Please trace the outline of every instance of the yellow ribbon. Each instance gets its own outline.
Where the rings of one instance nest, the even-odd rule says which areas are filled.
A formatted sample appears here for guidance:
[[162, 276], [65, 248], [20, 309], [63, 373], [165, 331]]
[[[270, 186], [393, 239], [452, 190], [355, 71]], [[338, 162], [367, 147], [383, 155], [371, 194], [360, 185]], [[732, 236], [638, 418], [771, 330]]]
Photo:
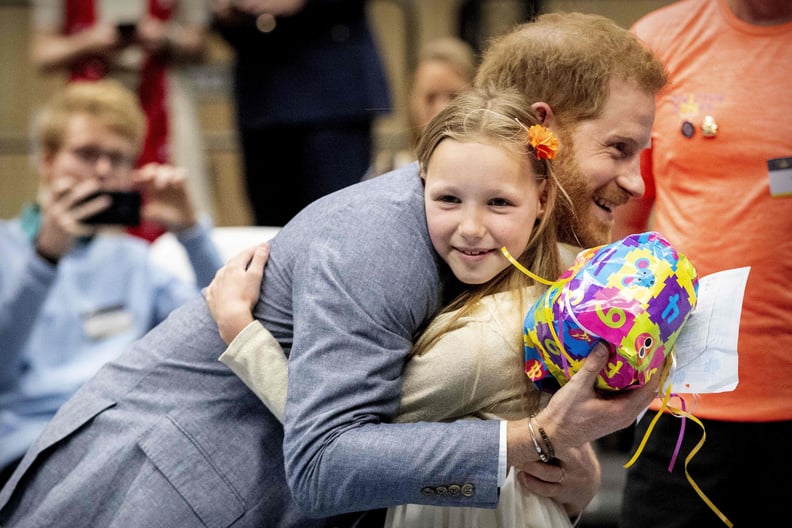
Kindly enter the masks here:
[[[559, 354], [566, 358], [566, 362], [571, 364], [572, 360], [567, 353], [552, 323], [553, 319], [552, 306], [553, 303], [560, 293], [561, 289], [559, 287], [553, 298], [547, 297], [544, 309], [548, 324], [549, 329], [554, 341], [558, 347]], [[554, 286], [562, 281], [549, 281], [535, 274], [526, 268], [512, 256], [504, 245], [500, 250], [507, 259], [513, 265], [520, 271], [537, 282], [550, 286]], [[550, 355], [542, 344], [536, 343], [543, 353], [548, 361]]]
[[[636, 451], [629, 461], [623, 465], [625, 469], [631, 467], [637, 460], [647, 443], [653, 429], [666, 408], [676, 416], [688, 418], [702, 428], [702, 438], [685, 459], [685, 476], [698, 495], [707, 505], [729, 528], [733, 528], [733, 523], [718, 509], [700, 488], [689, 474], [688, 465], [703, 445], [706, 439], [706, 433], [704, 425], [698, 418], [687, 412], [668, 405], [671, 394], [671, 384], [667, 388], [660, 407], [648, 427]], [[553, 287], [558, 281], [549, 281], [535, 274], [526, 268], [515, 259], [504, 246], [501, 251], [508, 261], [523, 273], [538, 282]], [[548, 324], [553, 338], [559, 348], [559, 353], [566, 356], [566, 352], [552, 324]], [[548, 322], [552, 323], [551, 303], [549, 297], [545, 309], [548, 314]]]
[[503, 254], [509, 261], [512, 264], [523, 273], [531, 278], [536, 281], [543, 284], [550, 286], [554, 285], [556, 281], [550, 281], [540, 277], [532, 272], [526, 268], [515, 259], [509, 252], [505, 246], [500, 249]]
[[654, 427], [663, 413], [667, 409], [677, 416], [688, 418], [701, 427], [702, 431], [702, 438], [686, 457], [684, 468], [686, 478], [698, 495], [721, 520], [727, 527], [732, 528], [733, 524], [714, 504], [699, 487], [689, 473], [688, 468], [689, 463], [702, 447], [706, 439], [706, 433], [704, 425], [698, 418], [687, 412], [668, 405], [671, 393], [671, 385], [669, 384], [664, 396], [660, 407], [655, 416], [650, 423], [636, 451], [629, 461], [623, 467], [626, 469], [630, 467], [635, 463], [645, 446]]

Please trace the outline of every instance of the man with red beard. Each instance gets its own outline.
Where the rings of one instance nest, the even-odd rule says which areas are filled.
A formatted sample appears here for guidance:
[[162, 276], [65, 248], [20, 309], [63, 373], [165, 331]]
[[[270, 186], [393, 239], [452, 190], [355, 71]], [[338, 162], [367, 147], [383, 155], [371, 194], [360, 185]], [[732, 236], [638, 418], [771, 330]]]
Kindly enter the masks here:
[[[328, 195], [305, 208], [270, 241], [270, 259], [254, 314], [289, 356], [289, 385], [283, 426], [218, 358], [225, 347], [203, 297], [188, 304], [109, 365], [64, 406], [0, 493], [0, 521], [7, 526], [155, 526], [354, 526], [359, 517], [329, 518], [334, 515], [406, 504], [495, 508], [508, 466], [519, 468], [521, 482], [534, 492], [582, 510], [598, 490], [600, 471], [589, 442], [629, 425], [654, 397], [654, 385], [612, 397], [602, 397], [590, 382], [605, 365], [608, 355], [593, 353], [586, 362], [587, 377], [576, 376], [551, 400], [554, 410], [542, 426], [555, 451], [558, 463], [541, 463], [531, 439], [529, 420], [470, 420], [436, 423], [392, 423], [399, 407], [403, 370], [416, 336], [428, 320], [460, 290], [447, 266], [441, 265], [429, 239], [418, 163]], [[559, 133], [563, 184], [574, 188], [576, 216], [564, 219], [574, 224], [563, 240], [585, 247], [609, 241], [614, 208], [644, 191], [638, 165], [639, 151], [648, 145], [656, 94], [666, 83], [665, 69], [635, 36], [603, 16], [577, 14], [548, 14], [521, 26], [492, 44], [485, 56], [475, 84], [521, 89], [545, 126]]]

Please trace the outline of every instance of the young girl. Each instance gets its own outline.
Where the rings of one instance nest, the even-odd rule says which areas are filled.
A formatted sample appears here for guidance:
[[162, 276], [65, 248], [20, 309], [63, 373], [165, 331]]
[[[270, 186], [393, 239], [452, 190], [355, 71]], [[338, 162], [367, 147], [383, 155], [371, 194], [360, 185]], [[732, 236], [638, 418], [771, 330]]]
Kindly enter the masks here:
[[[551, 132], [540, 126], [524, 99], [518, 94], [482, 90], [462, 94], [431, 122], [418, 144], [417, 152], [425, 187], [425, 206], [428, 229], [435, 250], [461, 282], [470, 286], [440, 313], [417, 340], [410, 360], [405, 364], [403, 392], [398, 422], [443, 421], [465, 417], [484, 419], [520, 419], [537, 413], [543, 404], [524, 372], [522, 318], [544, 289], [511, 265], [501, 252], [501, 247], [518, 256], [520, 263], [542, 277], [556, 277], [562, 272], [552, 212], [559, 190], [550, 162], [558, 144]], [[259, 287], [268, 250], [265, 245], [239, 254], [218, 273], [205, 295], [228, 348], [221, 358], [282, 420], [286, 395], [286, 359], [281, 348], [263, 326], [253, 323], [252, 308], [259, 296]], [[388, 509], [385, 527], [433, 526], [528, 527], [570, 527], [569, 511], [555, 501], [525, 492], [515, 481], [514, 471], [509, 469], [497, 509], [403, 505]]]

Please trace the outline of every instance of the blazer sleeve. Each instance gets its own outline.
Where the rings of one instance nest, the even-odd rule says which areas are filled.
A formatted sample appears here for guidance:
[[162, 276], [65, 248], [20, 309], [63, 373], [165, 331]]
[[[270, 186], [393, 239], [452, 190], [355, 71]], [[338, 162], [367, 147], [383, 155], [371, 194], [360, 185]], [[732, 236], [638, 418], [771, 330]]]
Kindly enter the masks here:
[[[326, 220], [311, 252], [293, 270], [294, 341], [290, 353], [284, 436], [284, 455], [287, 480], [297, 504], [308, 516], [328, 516], [340, 513], [380, 508], [406, 503], [495, 507], [498, 497], [497, 481], [499, 430], [498, 421], [461, 420], [453, 423], [392, 423], [400, 405], [403, 368], [411, 350], [414, 333], [432, 312], [421, 304], [435, 297], [439, 279], [433, 251], [415, 248], [425, 237], [425, 225], [415, 224], [412, 230], [400, 225], [378, 225], [376, 235], [348, 222], [334, 231], [332, 218]], [[451, 486], [460, 493], [444, 493]]]

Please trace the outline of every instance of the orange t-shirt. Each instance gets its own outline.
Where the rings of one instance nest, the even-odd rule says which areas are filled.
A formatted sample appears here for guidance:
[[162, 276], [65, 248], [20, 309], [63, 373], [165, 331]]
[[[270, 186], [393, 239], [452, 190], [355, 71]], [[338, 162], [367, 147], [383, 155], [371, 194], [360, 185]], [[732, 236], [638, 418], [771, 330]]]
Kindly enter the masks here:
[[[670, 71], [670, 88], [659, 96], [651, 150], [647, 150], [642, 165], [647, 186], [647, 207], [655, 197], [654, 229], [661, 233], [696, 266], [700, 276], [726, 269], [750, 266], [739, 333], [739, 385], [734, 392], [700, 395], [693, 413], [698, 417], [730, 421], [771, 421], [792, 419], [792, 195], [771, 196], [769, 159], [792, 157], [792, 22], [773, 26], [752, 26], [736, 18], [725, 0], [685, 0], [660, 9], [638, 21], [632, 30], [654, 50]], [[705, 116], [713, 117], [717, 125], [717, 134], [706, 138], [702, 126]]]

